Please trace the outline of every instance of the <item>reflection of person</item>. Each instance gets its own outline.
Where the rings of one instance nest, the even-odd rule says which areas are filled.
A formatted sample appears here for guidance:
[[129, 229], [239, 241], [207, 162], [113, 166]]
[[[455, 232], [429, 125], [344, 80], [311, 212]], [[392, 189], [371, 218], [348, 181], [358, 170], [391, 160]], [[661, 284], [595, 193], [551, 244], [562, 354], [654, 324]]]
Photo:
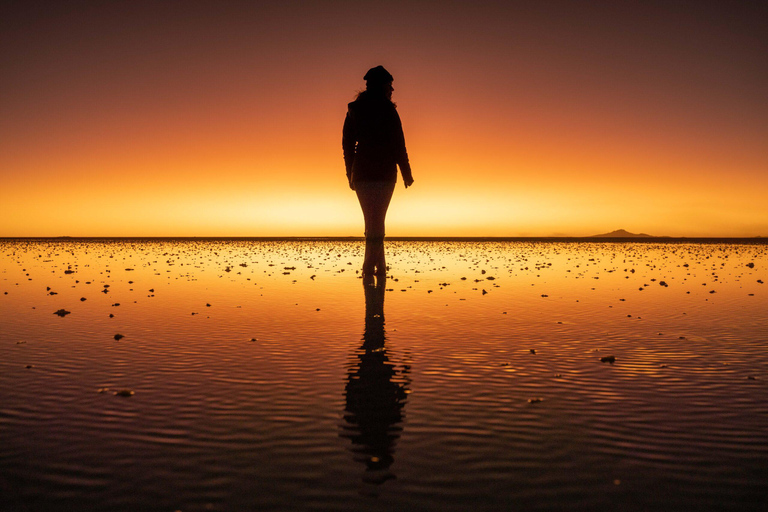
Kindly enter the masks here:
[[342, 143], [347, 176], [350, 187], [356, 192], [363, 211], [365, 223], [366, 251], [362, 270], [364, 275], [376, 274], [385, 276], [386, 268], [383, 242], [385, 234], [385, 218], [397, 178], [397, 166], [399, 166], [406, 188], [414, 183], [407, 155], [401, 121], [391, 97], [394, 90], [392, 86], [393, 77], [384, 67], [378, 66], [369, 70], [364, 77], [366, 81], [366, 90], [358, 94], [356, 100], [348, 104], [348, 112], [344, 123]]
[[389, 359], [385, 347], [384, 312], [383, 307], [385, 288], [385, 279], [380, 279], [378, 284], [374, 286], [373, 277], [364, 278], [366, 306], [365, 328], [362, 345], [348, 371], [346, 390], [345, 426], [342, 435], [352, 441], [355, 458], [367, 466], [363, 479], [367, 483], [380, 484], [394, 477], [389, 469], [394, 460], [394, 444], [400, 436], [403, 409], [407, 395], [408, 368], [398, 371]]

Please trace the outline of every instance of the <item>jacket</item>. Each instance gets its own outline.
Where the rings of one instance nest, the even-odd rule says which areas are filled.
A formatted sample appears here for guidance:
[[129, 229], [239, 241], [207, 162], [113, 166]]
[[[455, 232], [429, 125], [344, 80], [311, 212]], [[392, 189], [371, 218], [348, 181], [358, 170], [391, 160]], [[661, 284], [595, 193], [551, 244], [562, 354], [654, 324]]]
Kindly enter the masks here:
[[411, 170], [406, 149], [402, 124], [394, 104], [385, 98], [372, 98], [364, 96], [348, 104], [348, 110], [343, 128], [342, 145], [347, 177], [352, 182], [373, 181], [396, 182], [398, 164], [404, 179], [411, 177]]

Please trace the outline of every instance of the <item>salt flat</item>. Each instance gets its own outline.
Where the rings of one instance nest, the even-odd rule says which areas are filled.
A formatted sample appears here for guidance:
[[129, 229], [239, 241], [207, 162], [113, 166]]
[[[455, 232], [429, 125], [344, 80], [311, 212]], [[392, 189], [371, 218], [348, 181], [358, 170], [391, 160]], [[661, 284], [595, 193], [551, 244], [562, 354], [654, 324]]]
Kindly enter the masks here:
[[137, 240], [4, 240], [0, 244], [0, 501], [3, 510], [468, 510], [764, 510], [768, 502], [768, 387], [768, 246], [764, 244], [655, 242], [388, 241], [388, 279], [369, 284], [358, 273], [364, 247], [359, 241]]

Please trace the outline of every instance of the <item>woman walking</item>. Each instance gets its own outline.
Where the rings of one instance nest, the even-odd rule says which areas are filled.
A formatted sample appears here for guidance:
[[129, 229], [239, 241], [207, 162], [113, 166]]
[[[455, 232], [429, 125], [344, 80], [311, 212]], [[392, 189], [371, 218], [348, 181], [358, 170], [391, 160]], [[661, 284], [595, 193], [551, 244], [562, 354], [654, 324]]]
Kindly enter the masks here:
[[386, 277], [386, 266], [383, 242], [385, 234], [385, 218], [397, 179], [397, 166], [399, 166], [406, 189], [414, 183], [406, 150], [402, 125], [394, 103], [391, 101], [393, 77], [384, 67], [378, 66], [369, 70], [364, 77], [367, 89], [360, 93], [354, 101], [348, 104], [348, 112], [344, 123], [342, 143], [347, 177], [350, 188], [356, 192], [364, 215], [366, 247], [362, 271], [364, 276]]

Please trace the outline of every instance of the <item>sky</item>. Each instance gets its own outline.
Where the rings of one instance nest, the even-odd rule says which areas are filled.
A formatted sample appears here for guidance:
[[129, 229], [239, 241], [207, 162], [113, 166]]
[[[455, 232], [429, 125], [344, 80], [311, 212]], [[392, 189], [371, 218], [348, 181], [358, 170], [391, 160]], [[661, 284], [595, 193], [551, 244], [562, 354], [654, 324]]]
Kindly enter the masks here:
[[388, 236], [585, 236], [619, 229], [668, 236], [768, 236], [768, 2], [568, 2], [564, 1], [518, 2], [357, 2], [320, 1], [184, 2], [3, 2], [0, 11], [0, 237], [77, 236], [362, 236], [363, 219], [355, 194], [347, 186], [341, 148], [341, 129], [348, 104], [364, 86], [363, 76], [370, 67], [382, 64], [391, 72], [415, 182], [407, 191], [399, 180], [387, 217]]

